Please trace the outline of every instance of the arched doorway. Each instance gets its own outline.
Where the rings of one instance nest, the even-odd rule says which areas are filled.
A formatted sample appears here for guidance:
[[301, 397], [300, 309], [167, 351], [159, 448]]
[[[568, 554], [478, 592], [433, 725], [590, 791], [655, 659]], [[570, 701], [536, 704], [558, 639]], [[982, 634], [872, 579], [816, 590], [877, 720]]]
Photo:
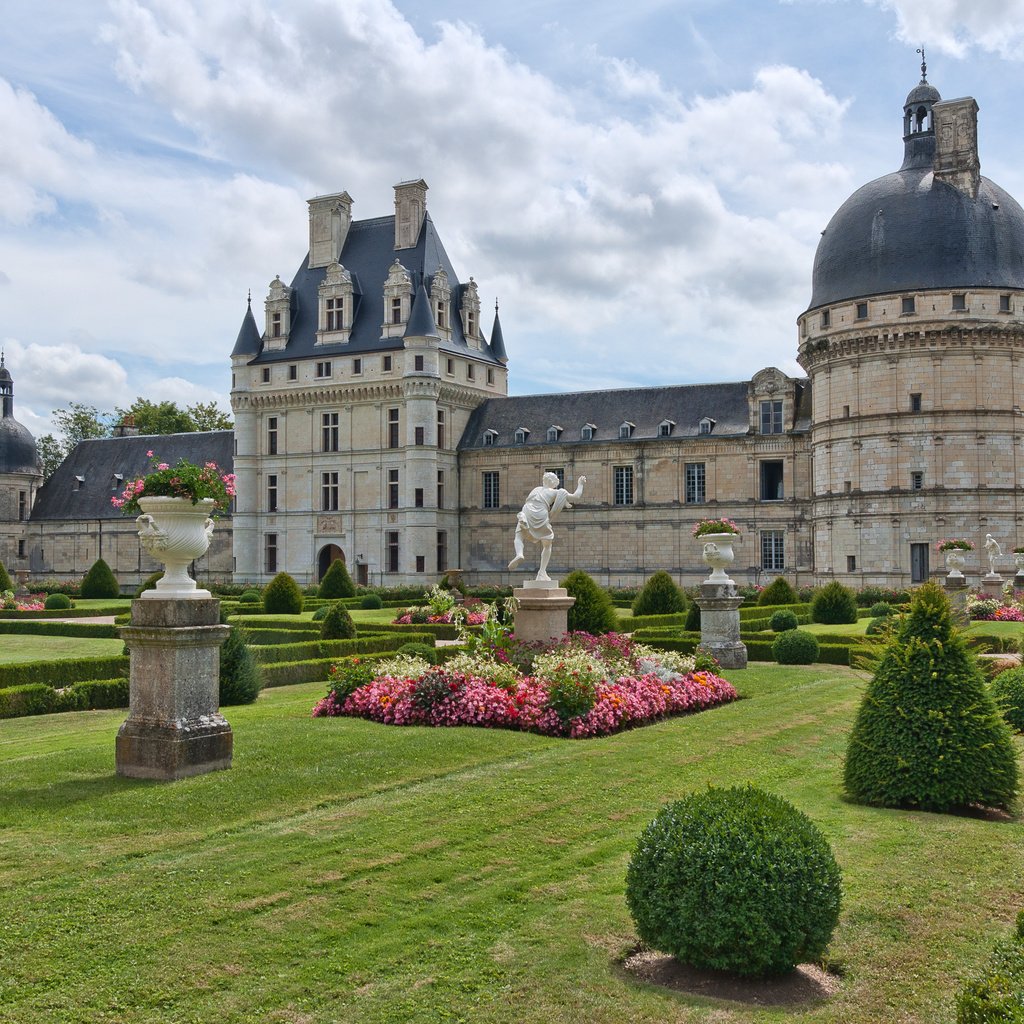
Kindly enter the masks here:
[[329, 544], [320, 550], [318, 558], [318, 581], [322, 581], [328, 569], [333, 561], [340, 559], [345, 562], [345, 555], [341, 548], [334, 544]]

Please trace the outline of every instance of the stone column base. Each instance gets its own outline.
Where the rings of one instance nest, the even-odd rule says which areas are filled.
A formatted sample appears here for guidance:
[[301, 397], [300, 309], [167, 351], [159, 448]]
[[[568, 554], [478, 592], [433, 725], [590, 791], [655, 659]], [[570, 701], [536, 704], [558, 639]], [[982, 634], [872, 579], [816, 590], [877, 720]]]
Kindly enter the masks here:
[[121, 634], [130, 649], [130, 711], [115, 740], [116, 773], [125, 777], [172, 780], [231, 767], [233, 738], [229, 723], [219, 714], [219, 649], [229, 633], [229, 626], [219, 624], [219, 602], [213, 599], [170, 600], [149, 598], [132, 602], [132, 626], [122, 627]]
[[549, 642], [560, 639], [567, 630], [567, 612], [575, 603], [575, 599], [553, 581], [529, 580], [523, 587], [513, 589], [513, 595], [518, 603], [514, 618], [514, 629], [516, 640], [528, 643], [537, 642]]
[[719, 584], [705, 581], [700, 586], [700, 596], [696, 599], [701, 612], [701, 645], [707, 647], [723, 668], [732, 669], [742, 669], [747, 667], [747, 649], [739, 638], [740, 626], [738, 610], [744, 600], [736, 594], [735, 583]]
[[966, 609], [966, 605], [968, 590], [967, 581], [965, 577], [951, 578], [947, 576], [943, 582], [943, 589], [950, 603], [952, 619], [956, 625], [962, 628], [968, 625], [969, 621]]
[[1001, 601], [1003, 597], [1003, 590], [1004, 580], [999, 574], [987, 573], [981, 578], [980, 585], [981, 590], [986, 598], [993, 598]]

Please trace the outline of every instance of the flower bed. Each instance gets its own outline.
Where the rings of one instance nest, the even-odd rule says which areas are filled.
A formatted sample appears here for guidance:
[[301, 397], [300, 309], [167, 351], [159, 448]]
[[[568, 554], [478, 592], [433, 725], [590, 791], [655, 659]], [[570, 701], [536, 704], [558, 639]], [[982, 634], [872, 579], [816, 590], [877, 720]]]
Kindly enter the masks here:
[[12, 591], [3, 591], [0, 595], [0, 609], [14, 611], [43, 611], [45, 607], [45, 594], [26, 595], [17, 599]]
[[1002, 601], [995, 598], [988, 598], [976, 592], [968, 596], [966, 608], [969, 619], [973, 621], [1005, 621], [1024, 622], [1024, 606], [1015, 592], [1013, 597], [1008, 596]]
[[344, 716], [361, 717], [389, 725], [454, 726], [462, 725], [523, 730], [559, 737], [582, 738], [603, 735], [680, 714], [703, 710], [738, 698], [732, 685], [712, 671], [713, 660], [702, 661], [699, 669], [695, 657], [651, 650], [613, 633], [601, 638], [574, 632], [553, 647], [534, 656], [527, 672], [519, 671], [514, 661], [493, 660], [483, 649], [453, 658], [442, 669], [416, 659], [402, 658], [372, 666], [362, 663], [332, 671], [332, 690], [313, 708], [313, 717]]

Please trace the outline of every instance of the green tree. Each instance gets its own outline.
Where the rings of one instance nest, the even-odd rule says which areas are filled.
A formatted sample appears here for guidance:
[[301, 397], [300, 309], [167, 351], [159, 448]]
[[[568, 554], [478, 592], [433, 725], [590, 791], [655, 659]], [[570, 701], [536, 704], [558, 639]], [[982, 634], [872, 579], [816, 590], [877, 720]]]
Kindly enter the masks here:
[[330, 565], [319, 586], [318, 597], [333, 600], [355, 596], [355, 587], [348, 572], [343, 559], [337, 558]]
[[793, 588], [784, 577], [780, 576], [762, 590], [757, 601], [758, 606], [769, 606], [793, 604], [798, 603], [798, 596]]
[[122, 422], [130, 417], [141, 434], [167, 434], [195, 431], [193, 420], [187, 411], [181, 409], [172, 400], [156, 403], [138, 396], [127, 409], [118, 407], [115, 411], [118, 421]]
[[356, 627], [349, 613], [341, 603], [333, 603], [321, 623], [321, 640], [328, 640], [352, 639], [356, 637]]
[[14, 587], [10, 577], [5, 567], [1, 561], [0, 563], [0, 593], [7, 591], [13, 591]]
[[42, 435], [36, 442], [43, 466], [44, 480], [48, 479], [81, 440], [110, 436], [110, 414], [100, 412], [96, 407], [77, 402], [71, 402], [66, 409], [52, 410], [51, 415], [58, 433]]
[[117, 579], [108, 564], [101, 558], [94, 563], [84, 576], [80, 589], [80, 597], [87, 599], [97, 599], [116, 598], [120, 596], [120, 589]]
[[[245, 634], [243, 629], [236, 625], [232, 625], [228, 636], [219, 653], [220, 670], [219, 675], [219, 704], [223, 706], [253, 703], [256, 699], [262, 686], [258, 668], [251, 651], [245, 642]], [[222, 610], [222, 621], [226, 618]]]
[[617, 615], [610, 595], [602, 588], [583, 570], [574, 570], [563, 581], [563, 586], [575, 600], [575, 604], [567, 612], [567, 627], [569, 631], [582, 631], [600, 635], [614, 630], [617, 622]]
[[681, 613], [687, 611], [687, 602], [685, 596], [669, 574], [662, 570], [654, 573], [647, 581], [634, 601], [631, 609], [633, 616], [671, 614]]
[[263, 602], [264, 612], [270, 614], [301, 614], [303, 606], [303, 596], [294, 578], [285, 572], [279, 572], [266, 587], [263, 594]]
[[187, 407], [187, 412], [192, 421], [194, 431], [204, 431], [230, 429], [234, 426], [230, 414], [223, 412], [213, 401], [206, 403], [196, 403]]
[[815, 593], [811, 602], [810, 613], [811, 621], [824, 624], [849, 624], [856, 623], [858, 619], [858, 610], [855, 597], [852, 591], [836, 581], [827, 584]]
[[944, 812], [977, 804], [1006, 809], [1013, 801], [1018, 783], [1016, 756], [1009, 728], [989, 692], [976, 659], [952, 621], [948, 601], [939, 586], [927, 582], [916, 591], [909, 613], [899, 624], [866, 691], [851, 734], [844, 769], [845, 788], [850, 797], [862, 803]]

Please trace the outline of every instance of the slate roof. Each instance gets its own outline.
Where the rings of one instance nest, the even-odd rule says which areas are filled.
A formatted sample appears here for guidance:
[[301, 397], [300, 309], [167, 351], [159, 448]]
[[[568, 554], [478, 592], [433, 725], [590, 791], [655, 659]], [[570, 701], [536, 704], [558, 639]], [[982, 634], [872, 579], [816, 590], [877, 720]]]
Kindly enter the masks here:
[[247, 310], [230, 356], [256, 355], [259, 351], [261, 344], [261, 336], [253, 313], [250, 299], [248, 303]]
[[[438, 265], [446, 271], [451, 294], [451, 341], [441, 339], [437, 344], [442, 351], [498, 361], [486, 343], [479, 350], [469, 348], [464, 336], [460, 310], [463, 288], [442, 244], [428, 212], [426, 213], [416, 246], [398, 250], [394, 248], [394, 215], [352, 222], [338, 261], [351, 273], [354, 292], [353, 323], [348, 342], [315, 346], [318, 321], [318, 289], [326, 273], [326, 267], [309, 269], [307, 256], [291, 281], [292, 309], [288, 342], [284, 350], [262, 351], [250, 362], [257, 364], [286, 362], [309, 357], [324, 358], [338, 355], [397, 350], [403, 347], [402, 337], [381, 337], [384, 314], [383, 294], [389, 268], [396, 258], [410, 273], [418, 307], [420, 289], [428, 290]], [[437, 333], [429, 300], [426, 305], [426, 319], [417, 321], [422, 327], [429, 321], [432, 335]]]
[[[746, 436], [750, 430], [747, 382], [716, 383], [494, 398], [485, 402], [472, 413], [459, 445], [460, 451], [486, 447], [482, 436], [488, 431], [497, 432], [492, 447], [525, 447], [548, 444], [547, 433], [550, 426], [562, 427], [558, 443], [575, 444], [601, 442], [634, 443], [638, 440], [658, 438], [660, 424], [667, 419], [675, 424], [668, 439], [690, 439], [698, 437], [700, 420], [707, 416], [715, 421], [711, 437]], [[809, 381], [798, 381], [797, 421], [787, 427], [806, 431], [810, 425]], [[590, 423], [595, 427], [593, 441], [581, 441], [581, 429]], [[634, 424], [630, 439], [619, 439], [619, 427], [626, 422]], [[521, 427], [529, 432], [525, 444], [515, 444], [515, 433]]]
[[[126, 481], [142, 475], [152, 468], [146, 451], [152, 450], [161, 460], [173, 465], [183, 458], [198, 465], [214, 460], [224, 472], [233, 472], [233, 430], [220, 430], [166, 435], [143, 435], [85, 440], [80, 442], [38, 492], [29, 520], [121, 519], [126, 518], [111, 503], [111, 498], [121, 492]], [[121, 474], [121, 480], [115, 479], [115, 474]]]

